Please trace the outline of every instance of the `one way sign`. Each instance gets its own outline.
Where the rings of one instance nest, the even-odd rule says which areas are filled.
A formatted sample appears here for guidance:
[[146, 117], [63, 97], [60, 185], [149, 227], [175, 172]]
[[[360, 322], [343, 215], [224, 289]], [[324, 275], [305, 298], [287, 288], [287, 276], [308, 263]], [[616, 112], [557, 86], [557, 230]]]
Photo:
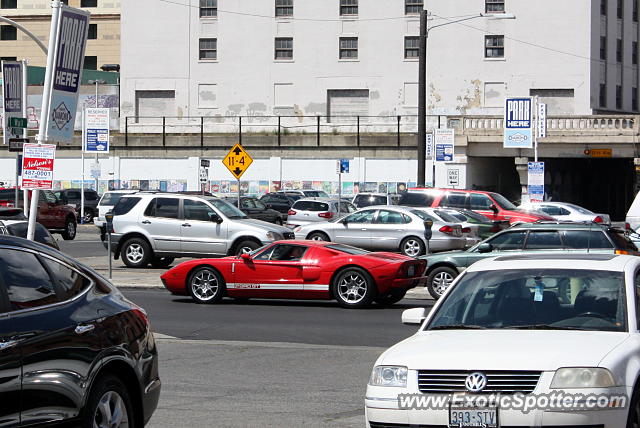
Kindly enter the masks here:
[[242, 147], [240, 144], [236, 144], [228, 153], [223, 160], [224, 164], [231, 173], [239, 180], [244, 173], [252, 163], [253, 159], [249, 155]]

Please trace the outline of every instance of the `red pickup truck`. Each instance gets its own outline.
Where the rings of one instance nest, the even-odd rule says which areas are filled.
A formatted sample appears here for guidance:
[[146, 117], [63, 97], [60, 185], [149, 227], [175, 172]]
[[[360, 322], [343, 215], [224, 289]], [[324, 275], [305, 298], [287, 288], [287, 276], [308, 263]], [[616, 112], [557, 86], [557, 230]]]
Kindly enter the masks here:
[[[74, 208], [61, 202], [52, 191], [44, 190], [39, 193], [37, 221], [51, 232], [60, 233], [64, 240], [72, 240], [76, 237], [77, 225], [76, 216]], [[0, 206], [11, 207], [15, 206], [15, 188], [4, 188], [0, 190]], [[19, 207], [23, 207], [23, 192], [19, 190]]]

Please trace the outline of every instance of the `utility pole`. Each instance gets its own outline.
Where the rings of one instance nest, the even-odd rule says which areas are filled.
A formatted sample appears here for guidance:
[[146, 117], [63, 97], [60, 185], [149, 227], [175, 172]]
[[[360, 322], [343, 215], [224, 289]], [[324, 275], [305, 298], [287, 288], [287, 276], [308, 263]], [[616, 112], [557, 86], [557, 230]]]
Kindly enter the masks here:
[[426, 9], [421, 11], [420, 18], [419, 56], [419, 61], [418, 116], [417, 153], [418, 170], [417, 171], [417, 187], [425, 187], [426, 153], [426, 109], [426, 86], [427, 82], [426, 67], [426, 61], [427, 39], [428, 35], [427, 22], [428, 12]]

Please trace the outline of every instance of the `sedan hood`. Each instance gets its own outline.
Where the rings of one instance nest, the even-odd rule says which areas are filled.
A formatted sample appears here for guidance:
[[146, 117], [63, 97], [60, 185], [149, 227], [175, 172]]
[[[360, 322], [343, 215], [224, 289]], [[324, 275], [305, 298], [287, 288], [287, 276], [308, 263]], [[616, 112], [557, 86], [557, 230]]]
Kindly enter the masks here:
[[238, 223], [243, 224], [249, 227], [253, 227], [258, 228], [262, 230], [274, 232], [278, 233], [282, 235], [286, 232], [291, 232], [291, 230], [283, 226], [281, 226], [271, 223], [260, 220], [252, 219], [234, 219], [233, 221]]
[[628, 337], [628, 333], [587, 331], [517, 330], [444, 330], [421, 332], [397, 344], [385, 352], [377, 364], [406, 366], [410, 369], [439, 369], [462, 370], [478, 369], [487, 370], [529, 370], [552, 371], [562, 367], [593, 367], [598, 365], [606, 355]]

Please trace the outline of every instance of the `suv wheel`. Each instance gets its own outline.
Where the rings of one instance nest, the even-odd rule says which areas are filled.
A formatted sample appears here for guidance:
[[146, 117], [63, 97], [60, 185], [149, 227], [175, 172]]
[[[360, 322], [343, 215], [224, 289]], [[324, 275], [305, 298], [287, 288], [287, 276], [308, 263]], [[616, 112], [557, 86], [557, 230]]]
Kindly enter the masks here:
[[256, 249], [260, 247], [260, 245], [254, 241], [250, 240], [244, 240], [237, 244], [235, 248], [235, 253], [236, 255], [240, 255], [244, 253], [249, 253]]
[[152, 256], [150, 247], [146, 240], [139, 238], [131, 238], [125, 242], [121, 249], [121, 257], [126, 266], [134, 268], [142, 268], [147, 266], [151, 260]]
[[61, 234], [64, 240], [74, 240], [76, 236], [77, 230], [77, 225], [75, 219], [72, 217], [68, 217], [65, 222], [65, 226], [64, 230]]
[[151, 265], [155, 268], [165, 268], [170, 266], [173, 261], [176, 260], [172, 257], [154, 257], [152, 261], [151, 260]]
[[83, 220], [84, 224], [92, 223], [94, 216], [94, 214], [92, 210], [89, 210], [85, 209], [85, 212]]
[[92, 389], [87, 403], [88, 403], [82, 422], [82, 428], [107, 427], [135, 427], [135, 418], [130, 396], [125, 386], [121, 380], [114, 376], [108, 375], [98, 380]]

